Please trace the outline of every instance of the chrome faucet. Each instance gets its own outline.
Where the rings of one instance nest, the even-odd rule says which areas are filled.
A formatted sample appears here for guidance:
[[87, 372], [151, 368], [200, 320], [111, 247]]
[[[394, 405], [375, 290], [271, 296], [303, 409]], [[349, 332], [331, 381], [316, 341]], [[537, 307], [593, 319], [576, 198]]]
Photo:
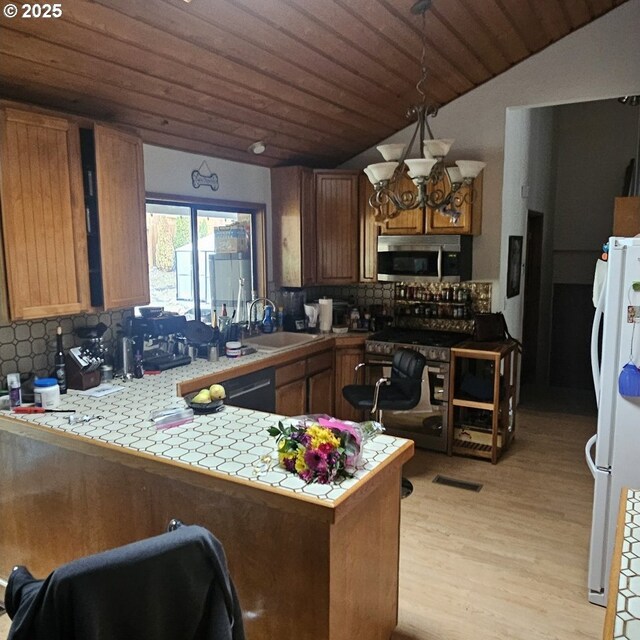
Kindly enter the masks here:
[[265, 297], [257, 297], [251, 301], [248, 311], [247, 330], [250, 336], [254, 327], [258, 326], [257, 316], [255, 322], [252, 322], [252, 313], [255, 306], [258, 302], [263, 301], [265, 302], [265, 306], [270, 305], [274, 313], [276, 312], [276, 307], [274, 303], [269, 298]]

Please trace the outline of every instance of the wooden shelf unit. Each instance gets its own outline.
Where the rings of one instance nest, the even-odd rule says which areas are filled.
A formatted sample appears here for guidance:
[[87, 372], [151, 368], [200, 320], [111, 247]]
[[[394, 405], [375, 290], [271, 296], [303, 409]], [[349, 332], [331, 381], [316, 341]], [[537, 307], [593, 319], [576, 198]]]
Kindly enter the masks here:
[[[501, 342], [483, 343], [468, 341], [451, 349], [451, 382], [452, 396], [449, 406], [449, 419], [450, 431], [448, 447], [448, 453], [490, 459], [492, 464], [496, 464], [502, 453], [508, 449], [515, 435], [516, 422], [515, 413], [515, 401], [518, 351], [516, 341], [509, 340]], [[490, 361], [493, 366], [493, 392], [491, 401], [483, 401], [460, 397], [460, 381], [455, 379], [459, 376], [460, 361], [464, 359]], [[461, 409], [491, 412], [491, 426], [486, 428], [462, 423], [458, 417]], [[456, 438], [456, 432], [462, 428], [470, 435], [469, 439]], [[510, 412], [514, 417], [510, 425]]]

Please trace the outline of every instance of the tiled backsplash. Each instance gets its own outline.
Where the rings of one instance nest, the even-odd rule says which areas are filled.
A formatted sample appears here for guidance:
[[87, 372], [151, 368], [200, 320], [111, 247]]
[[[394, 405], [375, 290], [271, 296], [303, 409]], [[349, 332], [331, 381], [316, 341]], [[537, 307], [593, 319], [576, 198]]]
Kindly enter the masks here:
[[[373, 305], [381, 305], [391, 307], [393, 303], [393, 296], [394, 286], [391, 282], [382, 284], [364, 284], [345, 286], [318, 286], [306, 288], [306, 300], [311, 301], [316, 300], [322, 297], [329, 297], [333, 299], [343, 300], [360, 307], [367, 307]], [[282, 305], [282, 297], [279, 290], [273, 283], [270, 283], [269, 290], [269, 297], [278, 305]]]
[[53, 370], [56, 345], [56, 328], [61, 325], [63, 333], [63, 345], [66, 350], [83, 342], [72, 333], [76, 328], [95, 325], [102, 321], [108, 328], [102, 340], [108, 345], [116, 338], [117, 326], [133, 310], [121, 310], [98, 314], [84, 314], [75, 316], [19, 322], [0, 327], [0, 386], [6, 388], [6, 375], [13, 372], [26, 373], [34, 372], [39, 376], [47, 375]]

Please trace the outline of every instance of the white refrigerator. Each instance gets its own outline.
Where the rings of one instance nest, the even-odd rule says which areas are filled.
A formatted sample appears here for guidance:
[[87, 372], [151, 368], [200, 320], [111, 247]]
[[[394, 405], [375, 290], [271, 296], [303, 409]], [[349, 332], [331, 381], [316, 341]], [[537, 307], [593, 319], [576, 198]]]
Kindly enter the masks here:
[[[597, 433], [587, 442], [585, 450], [587, 462], [595, 481], [588, 582], [589, 601], [606, 606], [609, 571], [615, 536], [616, 521], [622, 487], [640, 488], [640, 398], [623, 396], [619, 393], [618, 379], [624, 365], [632, 361], [636, 366], [640, 364], [640, 291], [634, 291], [634, 282], [640, 289], [640, 238], [611, 238], [609, 242], [609, 255], [606, 277], [598, 299], [592, 330], [591, 349], [592, 368], [598, 408]], [[602, 324], [602, 347], [600, 358], [599, 335]]]

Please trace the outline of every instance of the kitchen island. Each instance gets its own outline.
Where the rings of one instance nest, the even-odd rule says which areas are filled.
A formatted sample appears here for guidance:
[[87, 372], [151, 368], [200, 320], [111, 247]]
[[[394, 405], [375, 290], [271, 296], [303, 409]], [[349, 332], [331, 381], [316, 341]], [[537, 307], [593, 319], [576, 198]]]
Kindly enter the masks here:
[[[397, 619], [401, 466], [413, 455], [413, 443], [381, 434], [365, 445], [366, 464], [354, 477], [332, 485], [309, 484], [275, 466], [275, 444], [267, 431], [281, 416], [227, 406], [220, 413], [196, 417], [192, 423], [158, 432], [149, 419], [150, 411], [184, 403], [175, 393], [192, 378], [202, 379], [241, 364], [201, 362], [126, 383], [124, 390], [97, 400], [71, 391], [60, 406], [101, 418], [71, 425], [63, 413], [16, 417], [4, 411], [0, 416], [0, 563], [0, 577], [6, 579], [13, 564], [25, 564], [39, 577], [71, 559], [161, 533], [172, 517], [207, 527], [223, 542], [245, 616], [248, 639], [389, 639]], [[268, 364], [269, 356], [259, 353], [247, 358]]]

